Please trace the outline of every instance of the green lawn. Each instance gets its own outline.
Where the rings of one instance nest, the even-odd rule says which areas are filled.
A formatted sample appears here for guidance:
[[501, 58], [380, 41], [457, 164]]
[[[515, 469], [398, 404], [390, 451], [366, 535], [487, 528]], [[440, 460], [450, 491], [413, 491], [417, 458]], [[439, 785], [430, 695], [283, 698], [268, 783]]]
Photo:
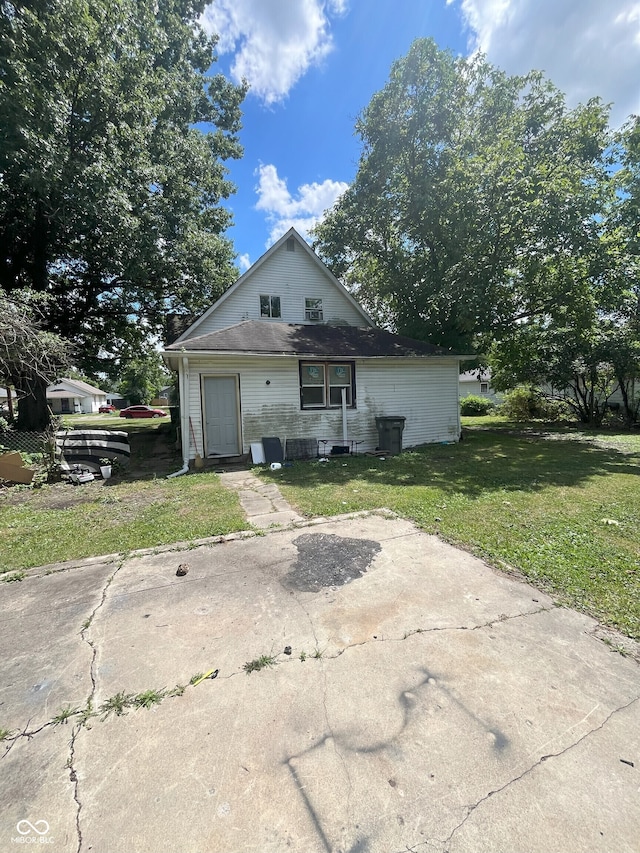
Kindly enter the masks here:
[[[432, 445], [383, 460], [375, 457], [339, 457], [327, 463], [301, 462], [272, 473], [268, 468], [255, 468], [261, 477], [278, 483], [286, 499], [308, 517], [387, 507], [415, 521], [423, 529], [470, 550], [503, 570], [516, 570], [553, 595], [555, 600], [578, 608], [636, 638], [640, 638], [640, 435], [609, 430], [581, 431], [538, 424], [516, 424], [494, 417], [463, 420], [465, 439], [457, 445]], [[0, 574], [56, 561], [156, 546], [244, 529], [247, 525], [235, 494], [224, 489], [214, 473], [201, 473], [169, 480], [151, 478], [179, 468], [177, 457], [159, 458], [156, 437], [162, 443], [162, 434], [154, 431], [167, 421], [142, 421], [149, 434], [139, 433], [138, 421], [121, 421], [132, 430], [132, 471], [105, 484], [99, 481], [75, 488], [64, 483], [36, 489], [22, 487], [0, 490]], [[120, 419], [102, 415], [119, 426]]]
[[157, 429], [164, 424], [169, 424], [169, 418], [138, 418], [132, 419], [120, 417], [118, 412], [108, 414], [78, 414], [62, 416], [62, 427], [70, 429], [107, 429], [130, 432], [137, 432], [141, 430]]
[[[386, 507], [417, 522], [425, 530], [469, 550], [504, 570], [515, 569], [563, 603], [579, 608], [634, 637], [640, 638], [640, 457], [635, 436], [585, 435], [578, 433], [573, 439], [565, 432], [544, 438], [473, 429], [459, 445], [432, 445], [382, 461], [374, 457], [334, 458], [328, 463], [298, 463], [277, 472], [261, 471], [261, 477], [276, 479], [285, 497], [305, 516], [324, 515]], [[493, 427], [513, 429], [513, 425], [495, 423]], [[608, 448], [594, 442], [610, 441]], [[626, 452], [614, 449], [617, 442]]]
[[224, 488], [215, 474], [201, 473], [173, 479], [120, 480], [117, 476], [106, 483], [99, 480], [77, 487], [66, 484], [58, 484], [37, 489], [8, 490], [0, 496], [0, 536], [3, 546], [0, 552], [0, 574], [53, 562], [192, 540], [247, 529], [246, 521], [235, 494]]

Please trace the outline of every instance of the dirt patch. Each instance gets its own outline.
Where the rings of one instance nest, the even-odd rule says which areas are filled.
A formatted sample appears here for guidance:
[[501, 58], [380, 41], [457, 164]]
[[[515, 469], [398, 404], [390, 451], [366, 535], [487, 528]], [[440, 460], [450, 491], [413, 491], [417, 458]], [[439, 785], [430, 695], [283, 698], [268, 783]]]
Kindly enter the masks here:
[[[82, 504], [100, 501], [110, 502], [110, 487], [137, 481], [150, 481], [157, 478], [161, 479], [181, 467], [181, 458], [171, 441], [169, 429], [162, 428], [143, 430], [130, 434], [131, 455], [129, 464], [106, 482], [98, 477], [93, 481], [75, 486], [67, 481], [45, 484], [41, 488], [0, 484], [0, 506], [15, 506], [28, 503], [39, 509], [63, 510]], [[129, 501], [125, 498], [113, 498], [114, 503], [125, 503], [129, 506], [137, 508], [153, 503], [159, 496], [154, 490], [143, 490]]]

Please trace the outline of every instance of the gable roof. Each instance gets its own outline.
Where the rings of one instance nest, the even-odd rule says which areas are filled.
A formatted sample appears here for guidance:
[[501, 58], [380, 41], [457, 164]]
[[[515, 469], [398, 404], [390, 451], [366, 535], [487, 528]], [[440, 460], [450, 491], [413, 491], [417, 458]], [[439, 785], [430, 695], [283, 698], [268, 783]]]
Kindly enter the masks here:
[[106, 392], [80, 380], [66, 378], [62, 378], [47, 386], [47, 395], [50, 396], [53, 394], [57, 396], [61, 396], [60, 392], [64, 392], [64, 389], [59, 387], [62, 383], [68, 386], [73, 390], [77, 390], [79, 396], [92, 396], [97, 395], [106, 396]]
[[165, 349], [167, 355], [181, 352], [234, 353], [250, 355], [291, 355], [307, 357], [361, 358], [374, 357], [419, 357], [448, 356], [457, 357], [456, 353], [432, 344], [393, 334], [382, 329], [341, 326], [272, 323], [254, 320], [248, 320], [220, 330], [175, 343]]
[[329, 270], [298, 232], [292, 227], [275, 243], [230, 287], [221, 295], [217, 301], [185, 330], [179, 337], [175, 339], [174, 344], [182, 342], [190, 336], [198, 327], [205, 320], [240, 287], [280, 248], [285, 244], [288, 239], [294, 238], [301, 247], [317, 266], [332, 285], [337, 288], [340, 292], [352, 305], [362, 317], [364, 325], [374, 326], [373, 321], [355, 299]]
[[491, 378], [491, 372], [489, 368], [477, 368], [472, 370], [466, 371], [460, 374], [459, 379], [460, 382], [490, 382]]

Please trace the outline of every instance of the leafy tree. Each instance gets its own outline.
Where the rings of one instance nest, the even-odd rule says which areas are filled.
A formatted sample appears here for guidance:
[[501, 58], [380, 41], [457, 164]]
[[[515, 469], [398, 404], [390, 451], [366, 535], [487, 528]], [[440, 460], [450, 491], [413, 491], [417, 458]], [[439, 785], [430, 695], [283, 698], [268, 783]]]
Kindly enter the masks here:
[[[166, 312], [201, 312], [235, 277], [232, 245], [224, 235], [231, 216], [220, 204], [232, 191], [223, 160], [239, 157], [240, 106], [246, 90], [211, 72], [215, 44], [197, 24], [205, 0], [0, 0], [0, 286], [9, 294], [23, 287], [51, 295], [45, 328], [74, 343], [79, 368], [90, 375], [113, 372], [113, 358], [135, 354], [160, 328]], [[40, 388], [34, 410], [41, 416], [46, 402]]]
[[0, 379], [7, 384], [28, 392], [21, 400], [18, 410], [17, 428], [45, 429], [50, 419], [46, 410], [43, 417], [33, 409], [33, 401], [38, 393], [44, 394], [48, 385], [68, 363], [71, 348], [59, 336], [47, 331], [43, 328], [49, 300], [47, 296], [23, 290], [8, 296], [0, 290]]
[[565, 311], [564, 324], [557, 318], [555, 322], [532, 322], [513, 330], [512, 334], [493, 345], [490, 360], [492, 371], [492, 384], [501, 391], [522, 384], [539, 387], [545, 397], [566, 402], [579, 421], [592, 425], [600, 425], [606, 413], [611, 396], [619, 387], [616, 365], [620, 352], [615, 324], [596, 313], [591, 323], [579, 326], [569, 312]]
[[479, 57], [464, 59], [439, 49], [430, 38], [415, 41], [407, 55], [393, 65], [387, 85], [374, 96], [355, 124], [362, 143], [362, 152], [355, 181], [316, 231], [316, 247], [335, 274], [342, 277], [375, 316], [402, 333], [467, 352], [530, 318], [552, 318], [559, 307], [588, 300], [593, 281], [603, 274], [605, 260], [598, 219], [610, 189], [606, 171], [607, 109], [597, 99], [568, 111], [562, 93], [537, 72], [511, 78]]
[[611, 265], [617, 272], [617, 299], [610, 307], [610, 318], [611, 334], [615, 339], [613, 362], [622, 397], [624, 414], [628, 424], [638, 423], [640, 415], [640, 117], [634, 117], [621, 129], [617, 139], [616, 157], [621, 166], [615, 176], [618, 192], [607, 219], [607, 235], [613, 248]]
[[158, 396], [159, 390], [171, 381], [171, 376], [162, 363], [158, 354], [154, 352], [144, 355], [140, 355], [130, 360], [122, 372], [119, 387], [119, 393], [133, 405], [142, 404], [149, 404], [154, 397]]

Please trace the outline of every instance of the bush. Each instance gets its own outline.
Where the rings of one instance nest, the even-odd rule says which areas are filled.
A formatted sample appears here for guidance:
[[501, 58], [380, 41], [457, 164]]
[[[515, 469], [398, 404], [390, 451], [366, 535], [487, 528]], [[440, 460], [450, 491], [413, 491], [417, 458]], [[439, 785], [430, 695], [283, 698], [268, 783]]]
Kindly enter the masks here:
[[503, 402], [499, 409], [500, 414], [512, 420], [521, 421], [536, 419], [548, 421], [566, 420], [571, 419], [571, 409], [564, 401], [546, 398], [538, 389], [523, 387], [519, 387], [507, 393]]
[[484, 397], [473, 395], [469, 395], [460, 399], [460, 406], [461, 414], [466, 416], [473, 415], [486, 415], [493, 407], [492, 401]]

